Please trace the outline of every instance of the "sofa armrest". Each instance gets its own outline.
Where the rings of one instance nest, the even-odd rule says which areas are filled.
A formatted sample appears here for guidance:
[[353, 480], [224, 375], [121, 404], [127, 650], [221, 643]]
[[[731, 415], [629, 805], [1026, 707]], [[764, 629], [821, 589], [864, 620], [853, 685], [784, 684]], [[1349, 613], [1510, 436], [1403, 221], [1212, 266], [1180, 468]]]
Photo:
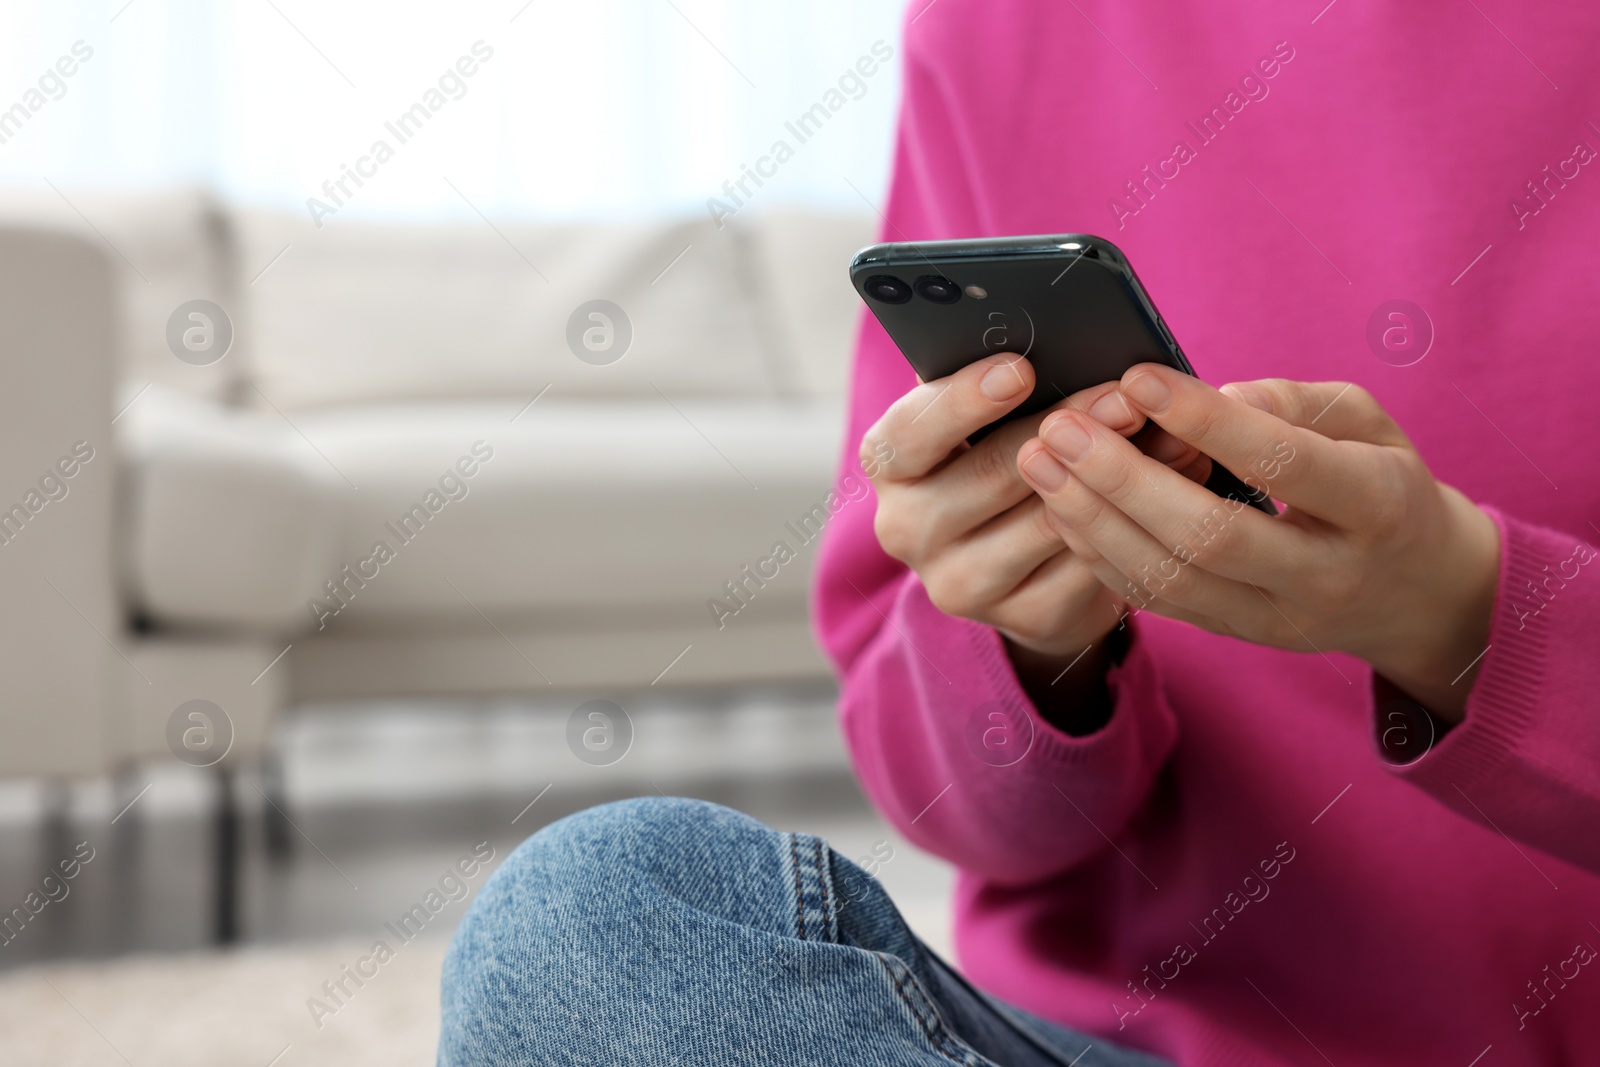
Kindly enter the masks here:
[[312, 442], [281, 414], [247, 411], [153, 385], [117, 425], [122, 462], [118, 555], [124, 601], [159, 633], [201, 637], [292, 636], [312, 628], [311, 598], [323, 594], [322, 583], [339, 576], [344, 528], [341, 496], [351, 491]]
[[20, 228], [0, 228], [0, 352], [4, 385], [0, 390], [0, 598], [7, 608], [0, 616], [0, 732], [0, 775], [59, 775], [103, 770], [112, 753], [105, 737], [105, 704], [115, 671], [132, 671], [114, 645], [122, 639], [113, 574], [113, 508], [115, 460], [111, 438], [116, 357], [114, 267], [105, 251], [72, 234]]

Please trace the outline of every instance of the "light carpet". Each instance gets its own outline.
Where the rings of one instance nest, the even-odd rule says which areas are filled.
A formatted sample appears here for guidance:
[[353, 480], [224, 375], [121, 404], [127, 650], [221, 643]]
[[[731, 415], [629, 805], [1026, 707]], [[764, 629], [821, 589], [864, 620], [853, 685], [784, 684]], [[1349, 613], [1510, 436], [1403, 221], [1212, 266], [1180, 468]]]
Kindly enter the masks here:
[[[432, 1065], [438, 1033], [438, 979], [447, 938], [426, 936], [404, 946], [340, 1006], [327, 999], [321, 986], [368, 953], [371, 942], [356, 940], [259, 947], [203, 954], [134, 956], [112, 961], [49, 964], [0, 974], [0, 1057], [6, 1067], [395, 1067]], [[943, 900], [902, 901], [907, 921], [934, 949], [949, 958], [948, 917]], [[320, 996], [335, 1012], [317, 1018], [306, 1002]]]

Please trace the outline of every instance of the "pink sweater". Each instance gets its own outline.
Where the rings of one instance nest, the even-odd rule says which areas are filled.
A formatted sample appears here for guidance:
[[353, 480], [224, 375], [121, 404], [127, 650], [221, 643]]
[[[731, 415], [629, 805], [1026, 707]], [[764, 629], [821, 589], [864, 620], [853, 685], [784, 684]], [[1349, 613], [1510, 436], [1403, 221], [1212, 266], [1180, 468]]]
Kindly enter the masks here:
[[[940, 614], [914, 575], [879, 550], [868, 503], [844, 507], [828, 531], [815, 601], [822, 639], [843, 676], [842, 719], [857, 770], [875, 803], [909, 839], [959, 866], [957, 944], [963, 968], [982, 986], [1043, 1016], [1193, 1065], [1309, 1064], [1600, 1064], [1600, 567], [1584, 539], [1600, 542], [1600, 165], [1600, 4], [1581, 0], [1227, 0], [1182, 4], [1159, 0], [912, 0], [904, 50], [905, 91], [885, 240], [1085, 231], [1109, 237], [1127, 252], [1201, 375], [1213, 383], [1270, 376], [1363, 383], [1410, 434], [1434, 472], [1488, 509], [1502, 529], [1502, 567], [1491, 640], [1463, 722], [1411, 768], [1395, 769], [1376, 754], [1383, 691], [1358, 659], [1270, 650], [1140, 614], [1126, 660], [1110, 674], [1114, 715], [1097, 734], [1073, 739], [1038, 719], [992, 629]], [[915, 379], [871, 317], [862, 328], [842, 477], [867, 426]], [[1024, 707], [1034, 732], [1031, 752], [1011, 767], [989, 767], [968, 748], [970, 724], [992, 706]], [[1420, 304], [1433, 324], [1427, 354], [1368, 344], [1369, 318], [1391, 299]]]

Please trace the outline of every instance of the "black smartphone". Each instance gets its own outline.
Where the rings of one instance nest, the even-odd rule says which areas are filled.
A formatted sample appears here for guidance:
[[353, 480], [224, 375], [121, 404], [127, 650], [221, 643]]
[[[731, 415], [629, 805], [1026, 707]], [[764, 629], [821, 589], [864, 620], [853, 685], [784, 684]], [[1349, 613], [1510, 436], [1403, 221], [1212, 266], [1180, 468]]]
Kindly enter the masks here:
[[[1038, 376], [1030, 397], [1000, 420], [973, 435], [974, 442], [1008, 420], [1039, 412], [1082, 389], [1118, 379], [1135, 364], [1154, 361], [1193, 375], [1193, 369], [1121, 251], [1109, 241], [1089, 235], [1069, 234], [876, 244], [860, 250], [849, 265], [852, 284], [923, 381], [945, 377], [996, 352], [1014, 352], [1029, 358]], [[1248, 486], [1216, 462], [1205, 486], [1217, 495], [1242, 501], [1271, 515], [1278, 512], [1268, 494]]]

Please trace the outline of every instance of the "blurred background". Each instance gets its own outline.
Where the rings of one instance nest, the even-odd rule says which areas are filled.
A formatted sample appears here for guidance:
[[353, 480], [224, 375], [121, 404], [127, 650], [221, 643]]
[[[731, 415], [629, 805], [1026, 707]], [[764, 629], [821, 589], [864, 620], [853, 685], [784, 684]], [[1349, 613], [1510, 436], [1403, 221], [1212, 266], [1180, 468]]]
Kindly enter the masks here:
[[[275, 1065], [432, 1063], [439, 959], [473, 892], [518, 841], [555, 818], [606, 799], [661, 793], [721, 800], [783, 828], [815, 831], [880, 875], [924, 937], [943, 947], [950, 876], [875, 818], [851, 779], [833, 716], [834, 686], [810, 632], [806, 598], [820, 531], [845, 500], [831, 500], [857, 305], [844, 265], [877, 229], [900, 81], [899, 2], [776, 5], [728, 0], [510, 0], [456, 5], [278, 0], [9, 3], [0, 42], [0, 595], [0, 1026], [7, 1063]], [[367, 964], [380, 940], [393, 959]]]

